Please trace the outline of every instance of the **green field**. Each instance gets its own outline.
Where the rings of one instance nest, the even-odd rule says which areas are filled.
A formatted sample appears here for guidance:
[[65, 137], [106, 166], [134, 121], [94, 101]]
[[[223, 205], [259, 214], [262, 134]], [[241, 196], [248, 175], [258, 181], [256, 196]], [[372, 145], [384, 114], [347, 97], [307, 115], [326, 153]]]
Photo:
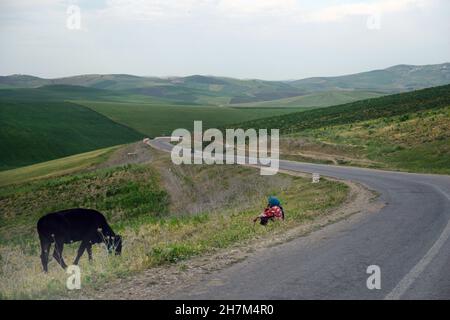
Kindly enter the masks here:
[[225, 126], [231, 123], [235, 123], [244, 120], [248, 120], [277, 115], [291, 113], [301, 110], [301, 108], [257, 108], [245, 109], [224, 107], [208, 106], [187, 106], [150, 104], [128, 103], [101, 102], [95, 101], [78, 101], [78, 103], [88, 107], [97, 112], [106, 116], [114, 121], [125, 125], [151, 137], [162, 135], [170, 135], [174, 129], [181, 128], [192, 129], [194, 120], [202, 120], [205, 128]]
[[162, 98], [153, 97], [149, 96], [129, 93], [122, 91], [115, 91], [95, 88], [71, 85], [48, 85], [36, 88], [24, 88], [0, 89], [0, 101], [14, 101], [16, 100], [32, 102], [41, 101], [65, 101], [69, 100], [73, 101], [82, 100], [108, 101], [119, 102], [159, 104], [165, 104], [184, 105], [185, 103], [178, 101], [173, 101]]
[[362, 91], [329, 91], [325, 92], [321, 92], [308, 94], [301, 96], [286, 98], [273, 101], [267, 101], [248, 103], [236, 104], [232, 105], [233, 107], [250, 108], [256, 107], [260, 108], [264, 107], [268, 108], [281, 107], [299, 107], [307, 109], [308, 108], [324, 107], [342, 104], [365, 99], [377, 97], [381, 96], [382, 94], [374, 92]]
[[1, 99], [0, 104], [0, 148], [1, 152], [0, 169], [5, 170], [98, 149], [134, 141], [142, 139], [142, 135], [134, 130], [114, 122], [90, 109], [70, 102], [39, 100], [34, 101], [20, 100], [11, 100]]

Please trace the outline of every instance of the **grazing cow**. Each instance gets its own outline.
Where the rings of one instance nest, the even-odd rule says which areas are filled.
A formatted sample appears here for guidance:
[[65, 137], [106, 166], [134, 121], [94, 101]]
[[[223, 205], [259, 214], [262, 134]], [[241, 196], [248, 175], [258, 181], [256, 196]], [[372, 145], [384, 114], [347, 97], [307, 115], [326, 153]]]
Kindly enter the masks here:
[[78, 264], [80, 258], [86, 249], [90, 260], [92, 260], [92, 244], [99, 243], [105, 243], [110, 253], [114, 250], [116, 255], [120, 255], [122, 248], [122, 240], [120, 236], [115, 234], [108, 224], [104, 216], [98, 211], [89, 209], [75, 208], [47, 214], [39, 219], [37, 223], [37, 229], [41, 245], [41, 261], [43, 266], [44, 272], [48, 272], [48, 260], [51, 244], [55, 243], [53, 256], [60, 265], [65, 269], [67, 266], [63, 259], [62, 253], [64, 244], [81, 241], [74, 264]]

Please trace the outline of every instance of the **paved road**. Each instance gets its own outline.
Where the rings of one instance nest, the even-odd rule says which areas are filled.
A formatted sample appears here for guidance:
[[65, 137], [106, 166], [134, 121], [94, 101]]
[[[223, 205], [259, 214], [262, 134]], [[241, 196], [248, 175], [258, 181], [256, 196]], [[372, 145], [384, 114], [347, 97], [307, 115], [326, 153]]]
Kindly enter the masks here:
[[[173, 298], [194, 299], [450, 299], [450, 176], [400, 173], [377, 170], [286, 161], [280, 161], [280, 168], [310, 173], [315, 172], [328, 176], [359, 182], [380, 193], [380, 199], [387, 204], [377, 213], [363, 214], [352, 223], [340, 222], [312, 234], [266, 250], [228, 268], [207, 276], [203, 281], [193, 287], [178, 294]], [[368, 265], [378, 265], [381, 270], [381, 289], [368, 290], [366, 285], [367, 275], [366, 270]], [[163, 139], [155, 139], [150, 143], [155, 147], [168, 151], [173, 147]]]

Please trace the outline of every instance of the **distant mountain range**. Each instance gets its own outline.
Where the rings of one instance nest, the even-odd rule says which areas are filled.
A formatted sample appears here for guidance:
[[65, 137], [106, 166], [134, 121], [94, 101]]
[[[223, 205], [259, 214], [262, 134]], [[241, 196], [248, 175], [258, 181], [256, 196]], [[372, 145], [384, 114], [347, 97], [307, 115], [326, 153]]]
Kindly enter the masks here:
[[196, 75], [184, 77], [161, 78], [153, 77], [145, 77], [123, 74], [91, 74], [51, 79], [47, 79], [26, 75], [20, 75], [0, 76], [0, 89], [23, 88], [35, 88], [44, 86], [63, 85], [78, 86], [115, 91], [122, 93], [143, 95], [191, 103], [215, 105], [223, 105], [249, 103], [274, 100], [307, 95], [324, 92], [352, 91], [382, 94], [386, 94], [402, 92], [442, 85], [450, 84], [450, 63], [420, 66], [408, 65], [398, 65], [385, 69], [333, 77], [316, 77], [297, 80], [286, 81], [244, 80], [222, 77]]
[[385, 69], [366, 72], [349, 75], [333, 77], [317, 77], [294, 81], [290, 82], [291, 85], [308, 91], [350, 90], [364, 90], [377, 91], [385, 93], [389, 93], [409, 91], [442, 85], [450, 83], [450, 63], [420, 66], [408, 65], [398, 65]]

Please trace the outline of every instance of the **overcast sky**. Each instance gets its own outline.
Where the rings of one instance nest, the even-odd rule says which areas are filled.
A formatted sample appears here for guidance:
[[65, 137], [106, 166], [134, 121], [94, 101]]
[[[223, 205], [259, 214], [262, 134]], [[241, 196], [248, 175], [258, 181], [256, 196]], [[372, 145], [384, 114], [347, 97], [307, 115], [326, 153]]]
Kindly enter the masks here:
[[388, 67], [397, 64], [430, 64], [450, 62], [450, 0], [326, 0], [322, 1], [282, 0], [55, 0], [0, 0], [0, 74], [30, 74], [43, 77], [55, 77], [91, 73], [124, 73], [151, 76], [180, 76], [198, 74], [276, 80], [297, 79], [312, 76], [340, 75]]

